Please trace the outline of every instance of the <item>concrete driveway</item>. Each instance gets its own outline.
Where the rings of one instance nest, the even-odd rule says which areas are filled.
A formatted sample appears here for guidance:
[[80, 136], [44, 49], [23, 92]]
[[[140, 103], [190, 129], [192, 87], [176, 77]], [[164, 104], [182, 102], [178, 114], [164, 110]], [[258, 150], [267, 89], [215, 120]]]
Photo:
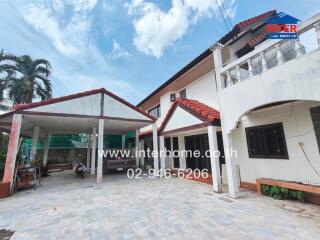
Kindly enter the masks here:
[[90, 177], [83, 179], [77, 178], [70, 172], [63, 172], [53, 174], [42, 181], [43, 186], [35, 190], [31, 189], [19, 192], [10, 198], [0, 200], [0, 229], [15, 231], [11, 239], [238, 239], [318, 239], [320, 235], [320, 207], [314, 205], [285, 201], [277, 201], [267, 197], [262, 197], [248, 191], [242, 192], [242, 198], [235, 200], [228, 198], [226, 194], [213, 194], [209, 185], [188, 180], [175, 178], [169, 179], [129, 179], [123, 174], [108, 175], [104, 177], [104, 183], [97, 185], [93, 183], [94, 179]]

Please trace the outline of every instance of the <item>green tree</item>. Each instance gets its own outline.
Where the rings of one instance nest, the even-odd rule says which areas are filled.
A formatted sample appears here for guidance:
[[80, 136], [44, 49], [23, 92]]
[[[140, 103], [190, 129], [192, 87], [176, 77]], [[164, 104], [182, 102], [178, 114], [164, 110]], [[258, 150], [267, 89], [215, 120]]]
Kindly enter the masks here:
[[5, 79], [1, 79], [4, 81], [4, 87], [8, 94], [9, 99], [13, 101], [14, 104], [27, 103], [31, 103], [34, 98], [40, 98], [41, 100], [45, 100], [52, 97], [52, 87], [50, 79], [51, 71], [51, 66], [50, 62], [44, 59], [32, 59], [29, 55], [24, 55], [19, 57], [11, 55], [7, 55], [5, 61], [6, 59], [6, 64], [2, 64], [3, 71], [7, 71], [8, 73]]

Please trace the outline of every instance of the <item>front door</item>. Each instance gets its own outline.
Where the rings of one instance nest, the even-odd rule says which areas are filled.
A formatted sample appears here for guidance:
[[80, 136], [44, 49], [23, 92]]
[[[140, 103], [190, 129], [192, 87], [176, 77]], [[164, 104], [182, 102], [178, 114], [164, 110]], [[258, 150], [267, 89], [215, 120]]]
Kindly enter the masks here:
[[[211, 167], [210, 158], [206, 157], [206, 153], [209, 149], [208, 136], [207, 134], [200, 134], [202, 135], [197, 135], [189, 136], [185, 137], [185, 147], [188, 152], [186, 160], [187, 162], [187, 168], [204, 170], [202, 169], [208, 169], [209, 172], [211, 172]], [[195, 153], [196, 150], [200, 153], [199, 156], [193, 156], [196, 154], [191, 154], [193, 155], [191, 156], [190, 152]]]

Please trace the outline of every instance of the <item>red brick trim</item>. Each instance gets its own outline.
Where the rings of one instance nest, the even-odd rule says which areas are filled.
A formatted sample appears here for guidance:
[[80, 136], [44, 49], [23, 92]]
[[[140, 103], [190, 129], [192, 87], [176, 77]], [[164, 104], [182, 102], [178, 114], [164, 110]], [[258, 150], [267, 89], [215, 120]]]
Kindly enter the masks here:
[[258, 194], [262, 194], [261, 189], [261, 184], [264, 184], [272, 186], [277, 186], [281, 187], [309, 193], [318, 194], [320, 194], [320, 186], [310, 185], [300, 183], [284, 181], [280, 180], [276, 180], [267, 178], [258, 178], [260, 179], [256, 179], [257, 191]]
[[240, 183], [240, 187], [243, 188], [249, 189], [250, 190], [257, 191], [257, 185], [254, 183], [245, 182], [241, 181]]
[[0, 199], [3, 198], [5, 198], [9, 196], [10, 192], [10, 184], [11, 186], [10, 182], [0, 182]]

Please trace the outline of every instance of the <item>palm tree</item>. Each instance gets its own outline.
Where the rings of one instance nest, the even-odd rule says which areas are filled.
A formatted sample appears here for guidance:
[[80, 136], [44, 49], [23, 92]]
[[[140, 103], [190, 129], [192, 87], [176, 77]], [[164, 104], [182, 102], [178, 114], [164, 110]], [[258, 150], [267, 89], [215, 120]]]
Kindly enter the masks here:
[[10, 55], [5, 54], [3, 50], [0, 51], [0, 110], [8, 110], [6, 106], [2, 104], [1, 103], [4, 99], [4, 91], [6, 88], [7, 79], [10, 74], [13, 74], [13, 72], [7, 69], [6, 70], [6, 66], [5, 61], [8, 60], [8, 56]]
[[52, 97], [52, 86], [49, 78], [51, 73], [51, 66], [50, 62], [44, 59], [37, 59], [33, 60], [29, 55], [25, 55], [18, 57], [11, 55], [9, 55], [5, 58], [10, 61], [2, 66], [8, 73], [8, 74], [5, 80], [5, 88], [8, 92], [8, 96], [10, 100], [12, 100], [14, 104], [27, 103], [31, 103], [34, 98], [39, 98], [42, 100], [44, 100]]

